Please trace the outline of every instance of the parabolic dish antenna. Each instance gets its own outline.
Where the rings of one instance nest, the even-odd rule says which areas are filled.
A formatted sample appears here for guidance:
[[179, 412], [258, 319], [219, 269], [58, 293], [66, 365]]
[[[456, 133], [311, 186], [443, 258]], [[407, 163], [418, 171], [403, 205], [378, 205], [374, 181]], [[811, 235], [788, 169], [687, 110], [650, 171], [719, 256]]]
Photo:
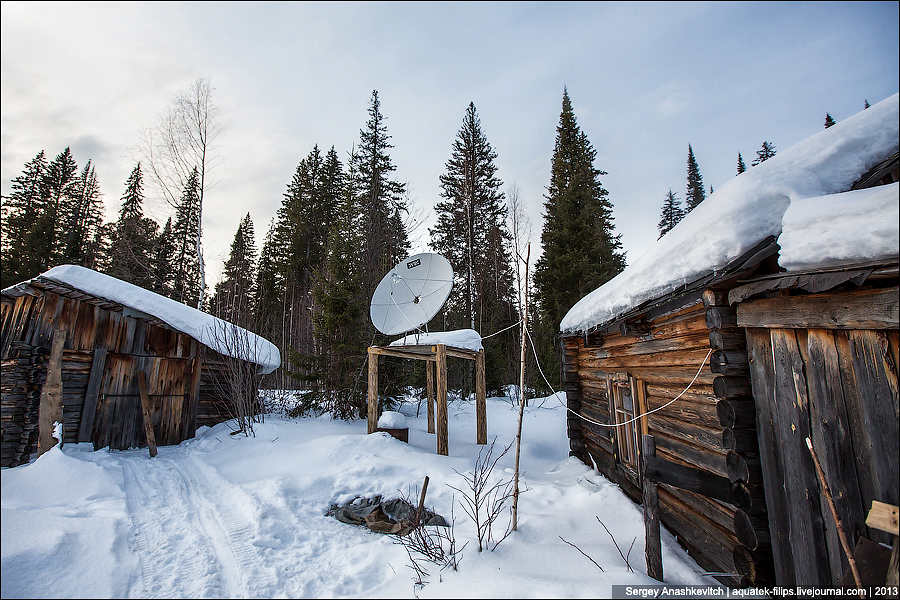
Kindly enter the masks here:
[[449, 261], [441, 255], [434, 253], [421, 253], [406, 258], [387, 273], [376, 288], [371, 301], [370, 316], [373, 323], [380, 332], [386, 335], [394, 335], [414, 330], [423, 326], [437, 314], [449, 296], [453, 282], [453, 272]]

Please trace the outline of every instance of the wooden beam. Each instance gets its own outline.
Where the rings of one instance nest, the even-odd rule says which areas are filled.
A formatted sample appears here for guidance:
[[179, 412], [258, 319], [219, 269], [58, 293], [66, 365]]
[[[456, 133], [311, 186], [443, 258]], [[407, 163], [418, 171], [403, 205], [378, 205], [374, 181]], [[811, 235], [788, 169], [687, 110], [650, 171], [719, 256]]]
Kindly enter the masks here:
[[475, 378], [476, 398], [477, 444], [482, 445], [487, 444], [486, 393], [485, 370], [485, 357], [484, 350], [479, 351], [475, 362], [476, 370]]
[[428, 433], [435, 433], [435, 385], [434, 378], [435, 362], [426, 362], [426, 382], [427, 404], [427, 429]]
[[[55, 422], [62, 422], [62, 396], [63, 390], [61, 368], [63, 349], [66, 338], [66, 330], [58, 325], [54, 332], [50, 355], [48, 361], [46, 379], [41, 389], [38, 424], [38, 453], [42, 454], [57, 444], [57, 440], [53, 436], [53, 426]], [[58, 442], [62, 443], [62, 438]]]
[[374, 346], [369, 349], [370, 354], [387, 356], [411, 359], [415, 360], [434, 361], [435, 359], [434, 355], [427, 353], [414, 352], [405, 350], [398, 350], [393, 348], [379, 347]]
[[727, 478], [712, 474], [704, 470], [689, 467], [656, 457], [654, 452], [654, 456], [645, 456], [645, 478], [658, 483], [662, 483], [697, 493], [707, 497], [730, 503], [735, 503], [732, 483]]
[[642, 478], [643, 484], [643, 511], [645, 530], [645, 558], [648, 575], [659, 581], [663, 581], [663, 566], [661, 552], [658, 493], [658, 487], [651, 477], [647, 477], [646, 470], [647, 461], [655, 458], [655, 445], [653, 436], [642, 435], [642, 454], [645, 473]]
[[900, 324], [900, 302], [898, 298], [898, 286], [890, 288], [869, 289], [842, 293], [827, 293], [798, 296], [766, 298], [740, 304], [737, 309], [738, 325], [745, 327], [786, 328], [863, 329], [896, 329]]
[[368, 352], [368, 364], [367, 419], [368, 434], [374, 433], [377, 428], [378, 410], [378, 354], [373, 351], [374, 347], [369, 347]]
[[436, 405], [437, 453], [441, 455], [448, 455], [449, 451], [448, 436], [447, 388], [446, 345], [440, 344], [436, 346], [436, 384], [437, 392]]
[[81, 420], [78, 439], [79, 442], [88, 442], [92, 440], [93, 427], [96, 414], [97, 405], [104, 372], [107, 353], [107, 349], [103, 346], [95, 348], [92, 359], [89, 378], [84, 397], [82, 408]]
[[446, 355], [452, 357], [456, 358], [460, 358], [470, 360], [477, 360], [478, 352], [466, 349], [449, 346], [445, 346]]
[[151, 406], [147, 388], [146, 376], [143, 370], [138, 371], [138, 381], [145, 434], [151, 458], [157, 456], [157, 447], [153, 428]]
[[894, 536], [900, 535], [900, 519], [898, 519], [898, 506], [885, 503], [879, 501], [873, 500], [870, 510], [866, 519], [866, 526], [886, 532]]

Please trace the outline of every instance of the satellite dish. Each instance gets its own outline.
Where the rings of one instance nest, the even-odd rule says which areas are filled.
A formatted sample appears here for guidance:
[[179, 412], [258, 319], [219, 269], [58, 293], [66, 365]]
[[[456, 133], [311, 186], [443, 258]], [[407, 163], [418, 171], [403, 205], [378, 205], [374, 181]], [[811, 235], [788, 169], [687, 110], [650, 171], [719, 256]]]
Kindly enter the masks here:
[[395, 335], [420, 328], [433, 318], [446, 302], [453, 284], [453, 272], [449, 261], [441, 255], [434, 253], [422, 253], [406, 258], [387, 273], [376, 288], [371, 301], [370, 316], [373, 323], [380, 332], [386, 335]]

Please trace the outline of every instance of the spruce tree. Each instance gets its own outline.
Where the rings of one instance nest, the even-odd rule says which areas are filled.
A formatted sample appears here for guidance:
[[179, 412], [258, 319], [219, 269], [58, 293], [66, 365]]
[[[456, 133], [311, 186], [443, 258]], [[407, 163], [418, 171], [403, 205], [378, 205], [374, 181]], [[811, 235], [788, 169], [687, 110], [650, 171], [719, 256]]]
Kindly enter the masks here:
[[275, 335], [281, 330], [277, 326], [281, 321], [281, 291], [283, 287], [283, 278], [278, 264], [279, 254], [276, 244], [276, 234], [277, 223], [275, 217], [271, 221], [261, 248], [257, 265], [255, 288], [257, 292], [254, 301], [254, 320], [261, 333], [278, 345], [281, 338]]
[[22, 173], [11, 181], [9, 198], [4, 206], [7, 211], [2, 234], [4, 238], [4, 252], [2, 258], [2, 287], [6, 287], [35, 276], [40, 273], [45, 265], [40, 261], [35, 250], [42, 241], [41, 225], [46, 223], [43, 215], [49, 200], [49, 191], [47, 187], [47, 164], [45, 153], [42, 149], [33, 159], [25, 164]]
[[172, 219], [169, 216], [161, 232], [154, 241], [152, 255], [150, 263], [151, 267], [151, 275], [150, 290], [167, 297], [173, 296], [175, 272], [174, 267], [175, 243]]
[[397, 217], [408, 211], [404, 197], [406, 186], [392, 177], [396, 169], [388, 151], [393, 148], [381, 108], [381, 103], [378, 91], [373, 90], [368, 111], [369, 117], [364, 128], [360, 129], [360, 141], [355, 157], [353, 186], [359, 196], [360, 209], [364, 217], [361, 225], [365, 234], [364, 246], [365, 268], [365, 295], [370, 297], [382, 276], [408, 253], [409, 246], [406, 229], [402, 222], [397, 223]]
[[833, 118], [829, 113], [826, 113], [825, 121], [824, 126], [826, 129], [832, 126], [836, 123]]
[[157, 236], [158, 225], [151, 219], [144, 216], [143, 209], [144, 196], [143, 189], [143, 176], [140, 163], [137, 163], [126, 181], [125, 190], [121, 198], [119, 217], [114, 226], [109, 253], [110, 261], [109, 272], [112, 276], [148, 289], [153, 287], [152, 257], [154, 241]]
[[191, 306], [197, 306], [202, 297], [202, 280], [198, 258], [199, 252], [199, 171], [194, 167], [185, 185], [176, 212], [176, 219], [173, 225], [173, 234], [175, 249], [174, 262], [173, 299]]
[[[378, 92], [373, 90], [368, 111], [369, 118], [360, 132], [360, 139], [354, 159], [353, 172], [353, 186], [362, 216], [360, 226], [364, 235], [362, 246], [363, 274], [361, 296], [367, 304], [382, 276], [409, 252], [409, 243], [404, 219], [408, 211], [405, 197], [406, 185], [395, 178], [396, 167], [389, 153], [392, 148]], [[388, 362], [382, 371], [384, 401], [390, 403], [402, 393], [403, 388], [407, 383], [401, 374], [404, 367], [394, 362]], [[386, 339], [376, 333], [373, 325], [366, 318], [366, 330], [370, 337], [368, 343], [387, 343]]]
[[676, 197], [674, 193], [669, 189], [663, 204], [660, 221], [657, 226], [659, 234], [657, 239], [660, 239], [678, 223], [684, 216], [684, 212], [681, 207], [680, 202]]
[[866, 98], [864, 101], [864, 109], [867, 109], [871, 106]]
[[222, 278], [216, 286], [214, 295], [209, 303], [214, 314], [228, 321], [244, 327], [251, 326], [251, 312], [254, 302], [255, 289], [256, 251], [255, 237], [253, 224], [249, 212], [240, 222], [231, 245], [229, 256], [225, 263]]
[[704, 188], [701, 174], [690, 144], [689, 145], [689, 151], [687, 161], [687, 180], [685, 202], [685, 212], [689, 213], [701, 203], [704, 201], [706, 196]]
[[546, 329], [537, 333], [535, 340], [542, 340], [541, 362], [544, 372], [553, 384], [558, 386], [559, 357], [551, 341], [557, 336], [560, 322], [567, 311], [586, 294], [606, 282], [625, 268], [625, 255], [622, 250], [620, 236], [614, 233], [613, 205], [599, 177], [607, 173], [594, 167], [596, 152], [585, 134], [578, 126], [568, 93], [564, 90], [551, 167], [551, 174], [544, 205], [544, 221], [541, 238], [543, 254], [535, 263], [534, 283], [538, 320]]
[[46, 182], [48, 198], [45, 208], [39, 216], [38, 228], [40, 232], [36, 245], [32, 250], [43, 270], [62, 262], [65, 256], [65, 232], [62, 225], [66, 220], [66, 209], [71, 206], [71, 198], [77, 195], [77, 177], [78, 167], [68, 146], [47, 165]]
[[356, 189], [355, 152], [351, 151], [348, 166], [349, 171], [345, 177], [341, 174], [341, 190], [329, 228], [326, 259], [324, 267], [314, 285], [313, 293], [316, 309], [313, 316], [314, 327], [320, 350], [320, 378], [311, 393], [315, 395], [314, 403], [327, 410], [336, 418], [353, 418], [364, 414], [366, 407], [365, 391], [357, 376], [360, 366], [366, 359], [366, 347], [370, 340], [364, 338], [366, 329], [368, 301], [360, 292], [364, 282], [363, 257], [359, 250], [364, 245], [364, 235], [360, 225], [363, 217], [359, 204], [359, 195]]
[[764, 140], [760, 149], [756, 151], [756, 158], [752, 161], [752, 166], [756, 166], [766, 160], [775, 156], [776, 152], [774, 144]]
[[83, 265], [88, 258], [86, 253], [96, 231], [102, 224], [103, 206], [99, 184], [92, 161], [90, 159], [83, 168], [70, 195], [66, 197], [60, 214], [61, 226], [61, 244], [59, 262]]
[[737, 164], [737, 175], [739, 175], [744, 172], [746, 171], [746, 166], [742, 158], [742, 156], [740, 152], [738, 153]]
[[[432, 249], [444, 255], [451, 263], [457, 280], [448, 302], [446, 325], [452, 328], [468, 327], [485, 333], [501, 329], [516, 319], [513, 297], [513, 277], [510, 248], [510, 235], [506, 225], [507, 211], [495, 162], [497, 155], [484, 133], [474, 103], [470, 102], [440, 179], [442, 200], [436, 204], [437, 223], [430, 231]], [[504, 360], [507, 356], [514, 355], [515, 331], [496, 341], [487, 349], [486, 360], [489, 389], [499, 393], [504, 378], [514, 374], [513, 362]]]

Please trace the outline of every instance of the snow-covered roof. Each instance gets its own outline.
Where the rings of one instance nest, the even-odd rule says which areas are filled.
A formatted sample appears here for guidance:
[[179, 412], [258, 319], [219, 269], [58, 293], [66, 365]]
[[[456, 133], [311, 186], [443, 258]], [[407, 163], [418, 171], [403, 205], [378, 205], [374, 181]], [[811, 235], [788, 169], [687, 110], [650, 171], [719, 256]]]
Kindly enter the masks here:
[[442, 344], [459, 348], [468, 349], [476, 352], [483, 349], [481, 336], [474, 329], [461, 329], [452, 331], [411, 334], [393, 341], [389, 344], [393, 346], [418, 345], [431, 345]]
[[[866, 172], [887, 156], [897, 152], [900, 133], [900, 96], [894, 95], [798, 143], [725, 183], [621, 273], [577, 302], [563, 318], [559, 329], [565, 333], [584, 331], [612, 320], [644, 302], [675, 291], [700, 278], [719, 271], [768, 236], [778, 236], [782, 231], [784, 214], [792, 202], [846, 191]], [[880, 218], [891, 219], [891, 213]]]
[[900, 251], [900, 182], [836, 194], [793, 200], [784, 215], [782, 232], [778, 240], [780, 247], [778, 263], [789, 271], [895, 257]]
[[135, 285], [81, 266], [71, 265], [59, 265], [30, 280], [1, 290], [4, 295], [19, 295], [29, 284], [43, 279], [60, 283], [95, 297], [113, 302], [156, 318], [178, 331], [188, 335], [221, 354], [260, 365], [260, 373], [270, 373], [279, 367], [281, 362], [280, 352], [276, 346], [264, 338], [223, 320], [181, 303]]

